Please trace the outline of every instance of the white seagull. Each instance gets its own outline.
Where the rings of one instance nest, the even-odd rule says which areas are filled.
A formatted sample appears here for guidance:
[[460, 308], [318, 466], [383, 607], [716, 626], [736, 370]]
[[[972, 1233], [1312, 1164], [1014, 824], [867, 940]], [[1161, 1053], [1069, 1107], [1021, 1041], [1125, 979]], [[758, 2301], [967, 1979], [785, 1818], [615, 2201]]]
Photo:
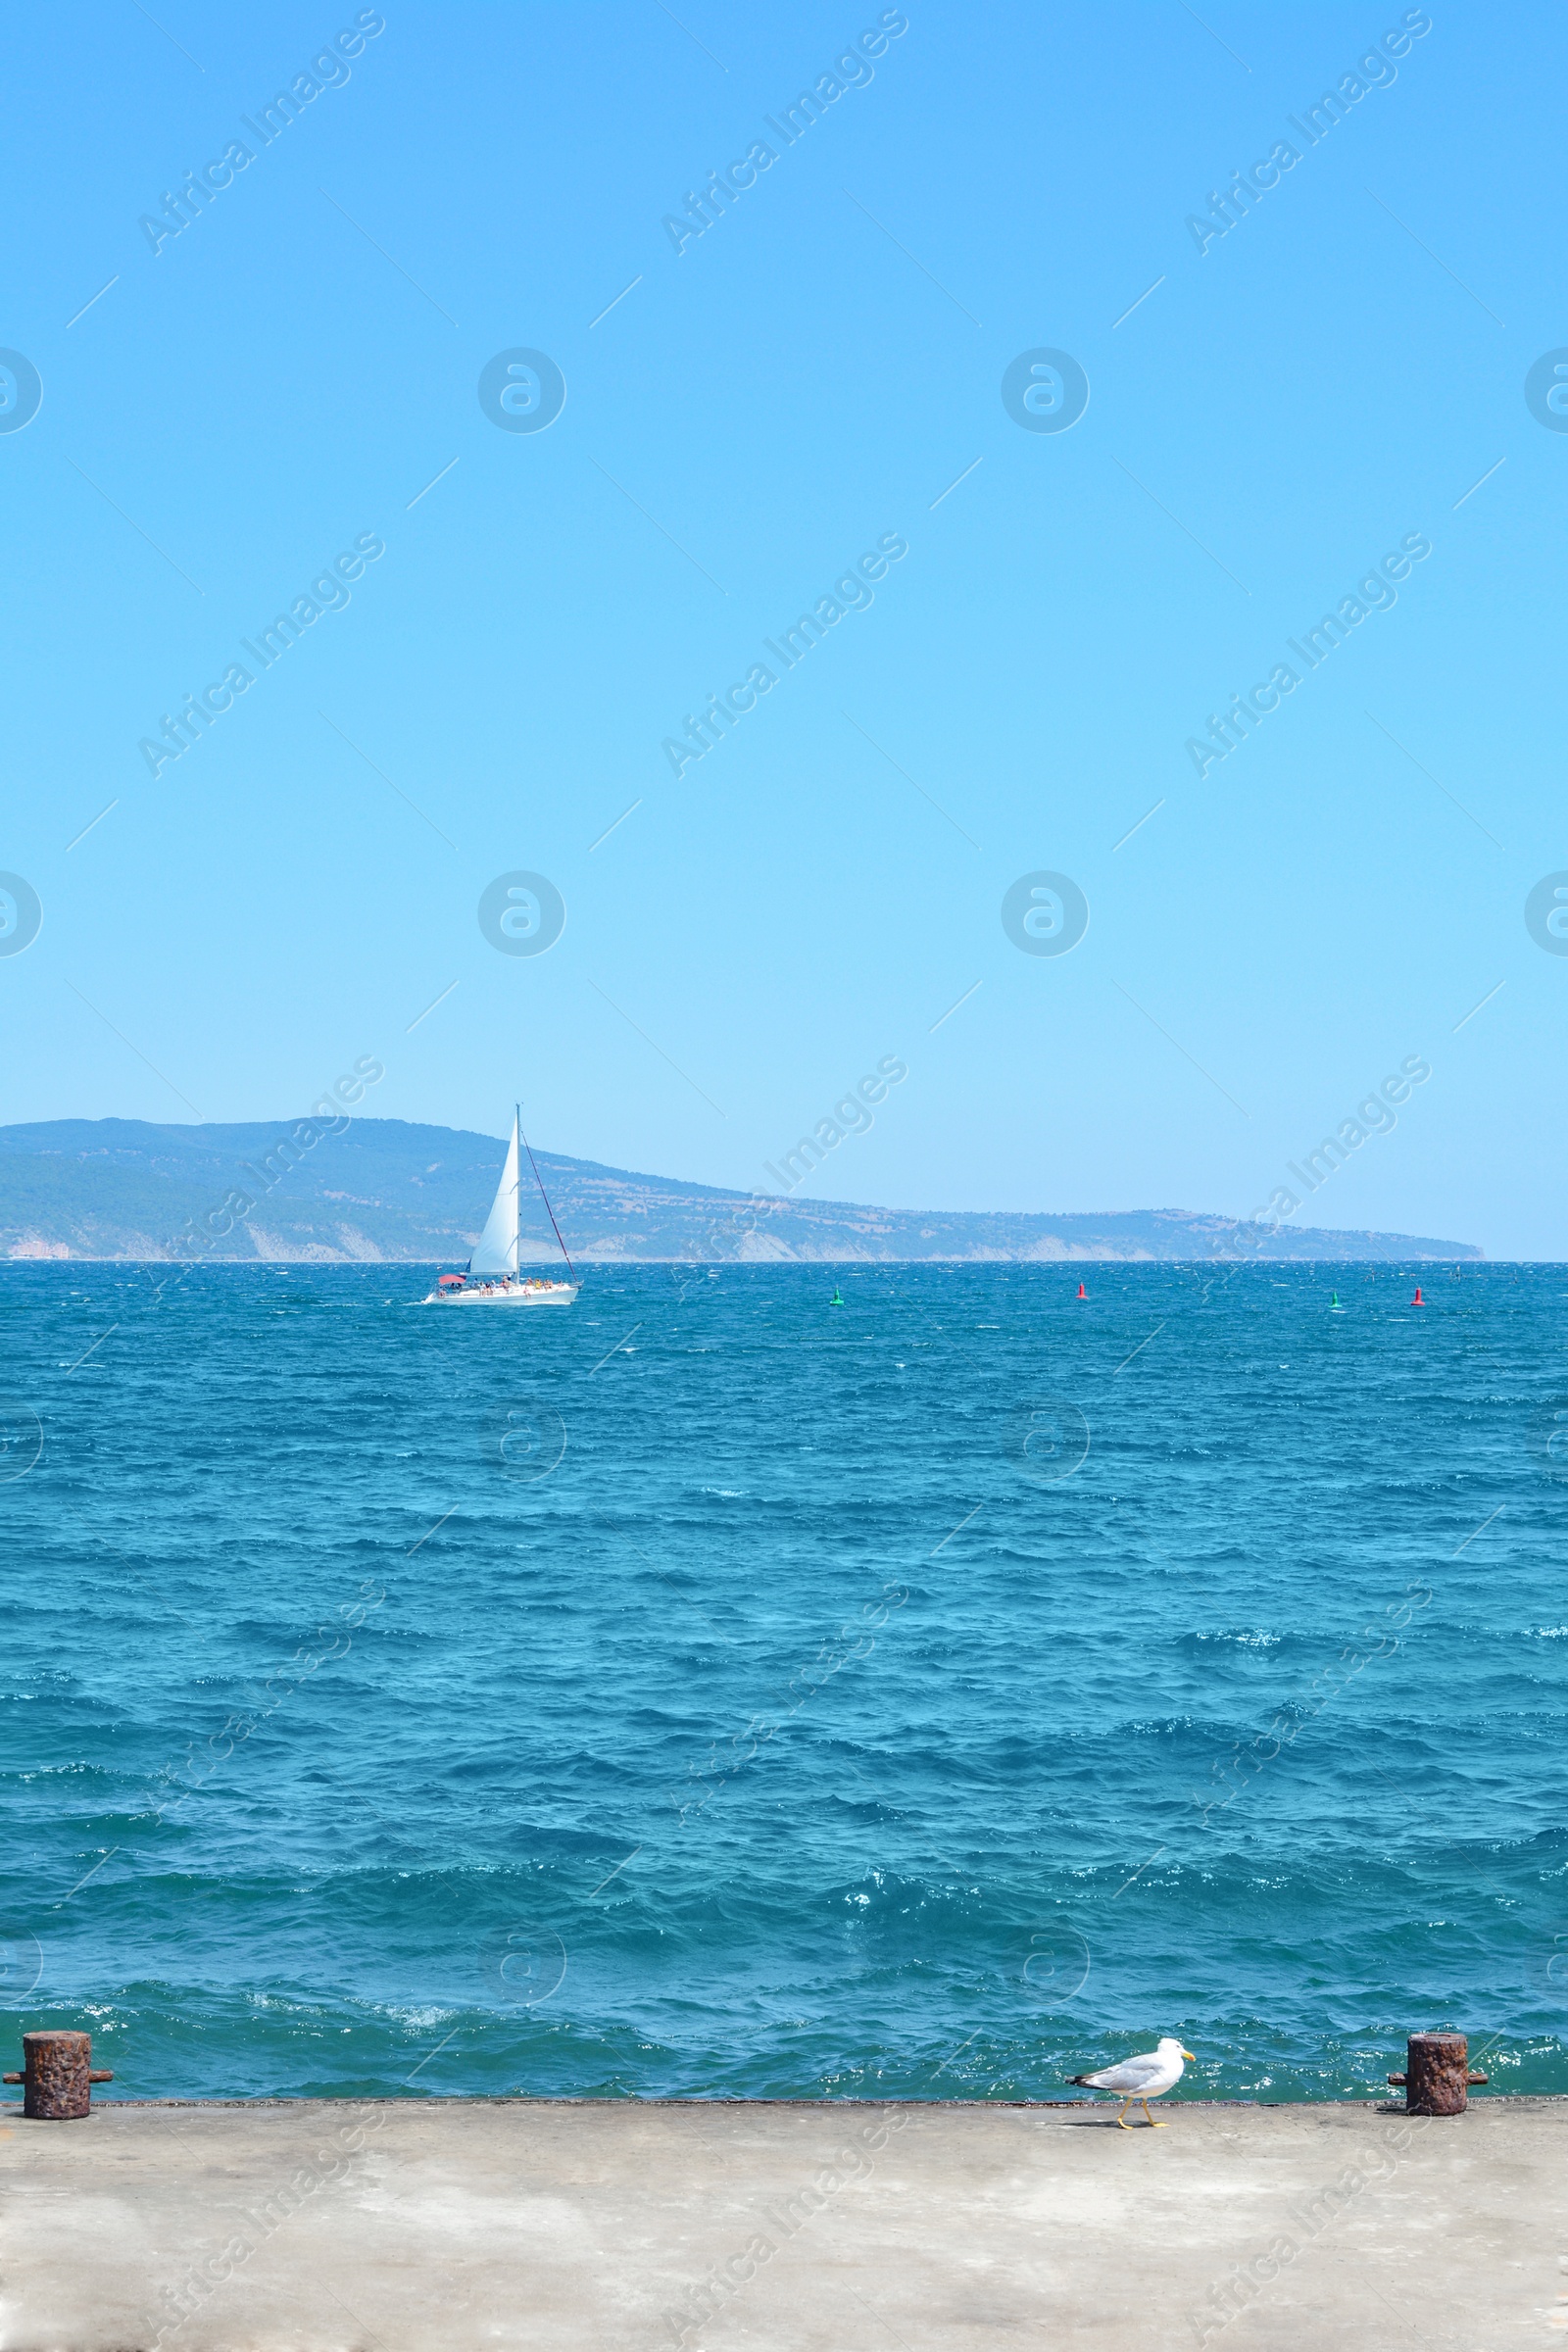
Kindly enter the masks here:
[[1155, 2051], [1135, 2055], [1102, 2071], [1069, 2079], [1072, 2083], [1108, 2092], [1126, 2101], [1117, 2120], [1119, 2127], [1130, 2129], [1125, 2120], [1132, 2104], [1144, 2104], [1147, 2124], [1152, 2128], [1160, 2128], [1149, 2110], [1148, 2099], [1167, 2093], [1182, 2077], [1185, 2062], [1197, 2063], [1193, 2052], [1187, 2051], [1176, 2037], [1162, 2037]]

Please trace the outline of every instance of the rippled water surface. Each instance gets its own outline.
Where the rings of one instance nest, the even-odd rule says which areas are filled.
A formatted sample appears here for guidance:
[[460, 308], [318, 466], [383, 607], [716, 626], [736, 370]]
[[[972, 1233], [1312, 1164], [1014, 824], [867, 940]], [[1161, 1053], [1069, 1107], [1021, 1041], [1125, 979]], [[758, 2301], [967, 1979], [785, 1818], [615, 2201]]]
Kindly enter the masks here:
[[451, 2092], [1050, 2095], [1085, 2065], [1174, 2032], [1200, 2057], [1186, 2088], [1309, 2097], [1377, 2087], [1414, 2027], [1462, 2027], [1500, 2087], [1568, 2090], [1568, 1838], [1564, 1830], [1568, 1488], [1550, 1451], [1554, 1405], [1568, 1413], [1568, 1269], [969, 1267], [842, 1271], [793, 1267], [594, 1270], [570, 1311], [421, 1310], [427, 1276], [411, 1267], [204, 1268], [164, 1289], [129, 1266], [0, 1268], [5, 1854], [0, 1987], [8, 2042], [24, 2025], [87, 2023], [122, 2094]]

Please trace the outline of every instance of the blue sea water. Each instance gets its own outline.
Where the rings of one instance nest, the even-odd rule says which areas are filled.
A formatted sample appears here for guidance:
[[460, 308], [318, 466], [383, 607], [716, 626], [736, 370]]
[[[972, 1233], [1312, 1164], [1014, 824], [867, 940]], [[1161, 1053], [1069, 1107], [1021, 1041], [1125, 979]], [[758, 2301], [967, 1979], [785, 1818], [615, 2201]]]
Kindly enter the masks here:
[[1096, 1266], [592, 1269], [574, 1309], [520, 1313], [418, 1308], [428, 1274], [407, 1266], [172, 1269], [20, 1263], [0, 1269], [5, 1868], [0, 1899], [0, 2029], [85, 2023], [121, 2095], [451, 2093], [1050, 2096], [1084, 2066], [1175, 2033], [1200, 2056], [1184, 2089], [1280, 2098], [1372, 2093], [1417, 2028], [1459, 2027], [1500, 2088], [1568, 2090], [1568, 1835], [1564, 1826], [1567, 1487], [1552, 1413], [1568, 1410], [1568, 1268]]

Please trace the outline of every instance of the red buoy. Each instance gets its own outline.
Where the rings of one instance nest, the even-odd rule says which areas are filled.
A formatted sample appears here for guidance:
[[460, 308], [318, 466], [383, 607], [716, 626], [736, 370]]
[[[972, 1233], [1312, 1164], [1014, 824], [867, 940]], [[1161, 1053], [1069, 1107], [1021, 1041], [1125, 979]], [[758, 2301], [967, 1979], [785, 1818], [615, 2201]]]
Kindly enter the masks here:
[[1418, 1285], [1411, 1304], [1415, 1306], [1422, 1306], [1427, 1303], [1423, 1298], [1421, 1289]]
[[1084, 1283], [1080, 1282], [1077, 1292], [1077, 1298], [1081, 1299], [1086, 1298], [1087, 1295]]

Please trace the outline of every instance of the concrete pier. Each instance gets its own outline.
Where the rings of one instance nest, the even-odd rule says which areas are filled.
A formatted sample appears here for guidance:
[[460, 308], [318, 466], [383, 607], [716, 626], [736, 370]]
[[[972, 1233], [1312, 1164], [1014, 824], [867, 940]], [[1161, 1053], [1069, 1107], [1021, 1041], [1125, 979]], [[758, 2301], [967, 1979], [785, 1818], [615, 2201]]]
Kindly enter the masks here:
[[969, 2352], [1032, 2342], [1152, 2352], [1206, 2342], [1232, 2352], [1307, 2352], [1422, 2344], [1478, 2352], [1557, 2342], [1568, 2326], [1568, 2101], [1482, 2097], [1462, 2117], [1408, 2118], [1380, 2105], [1163, 2105], [1164, 2130], [1116, 2130], [1112, 2110], [1075, 2106], [469, 2101], [101, 2103], [81, 2122], [26, 2122], [14, 2104], [0, 2113], [0, 2344], [8, 2352], [451, 2352], [516, 2345], [559, 2352]]

